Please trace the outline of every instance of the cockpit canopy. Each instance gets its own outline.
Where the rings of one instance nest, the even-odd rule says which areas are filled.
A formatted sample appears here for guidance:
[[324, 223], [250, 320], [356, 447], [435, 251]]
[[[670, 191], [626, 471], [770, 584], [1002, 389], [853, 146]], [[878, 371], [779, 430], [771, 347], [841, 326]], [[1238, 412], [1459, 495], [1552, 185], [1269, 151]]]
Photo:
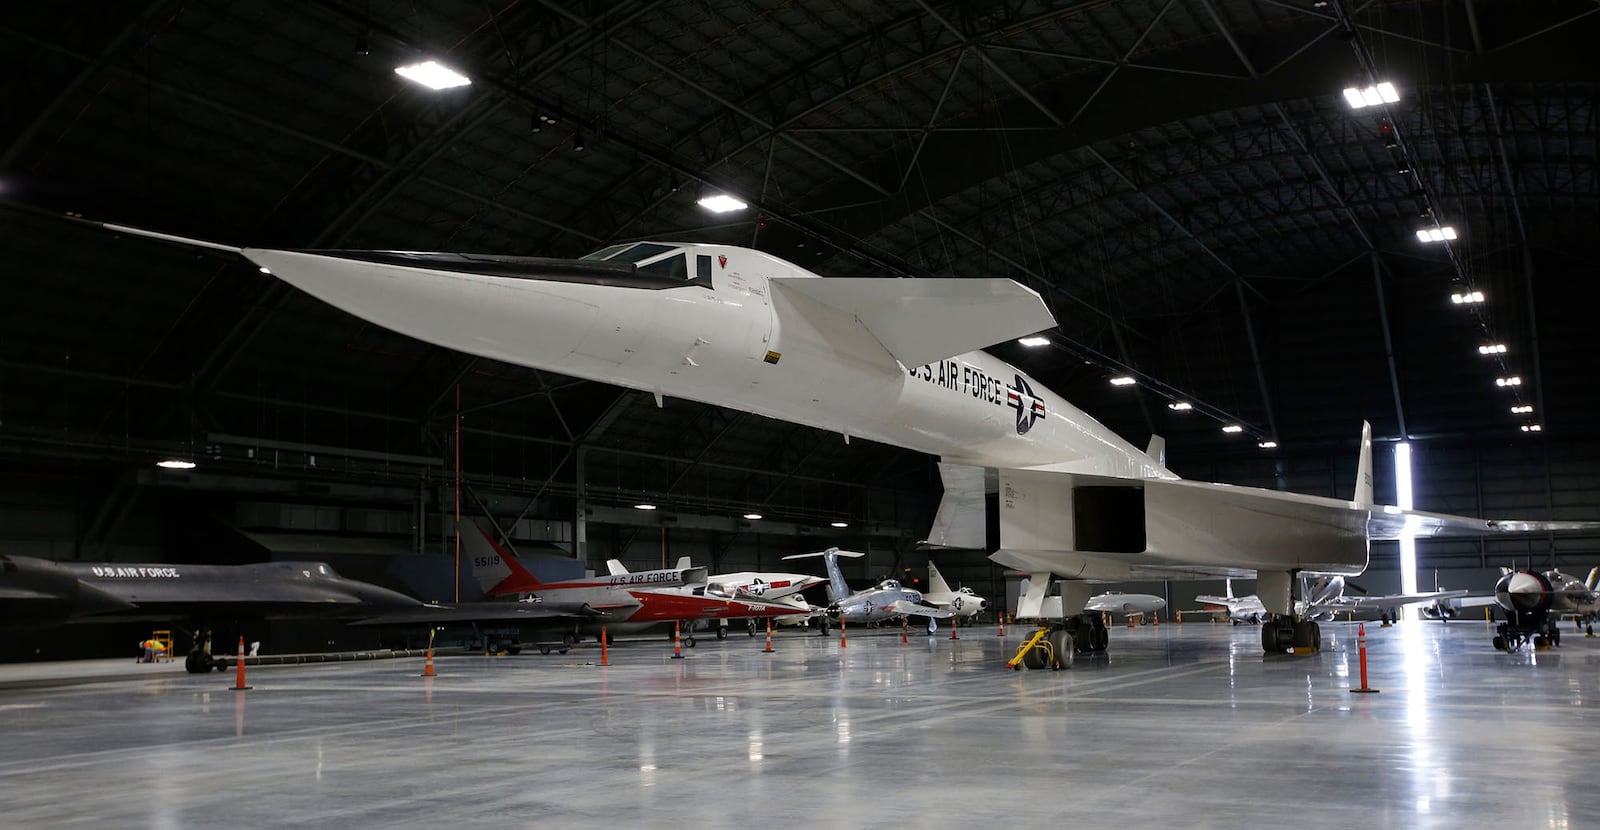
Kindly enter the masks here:
[[877, 586], [881, 590], [899, 590], [902, 586], [897, 580], [891, 579], [886, 579]]
[[[637, 242], [611, 246], [584, 256], [580, 260], [620, 263], [629, 262], [635, 264], [638, 273], [668, 279], [690, 281], [690, 276], [688, 248], [684, 246], [652, 242]], [[709, 282], [711, 278], [711, 255], [701, 255], [696, 258], [695, 281]]]

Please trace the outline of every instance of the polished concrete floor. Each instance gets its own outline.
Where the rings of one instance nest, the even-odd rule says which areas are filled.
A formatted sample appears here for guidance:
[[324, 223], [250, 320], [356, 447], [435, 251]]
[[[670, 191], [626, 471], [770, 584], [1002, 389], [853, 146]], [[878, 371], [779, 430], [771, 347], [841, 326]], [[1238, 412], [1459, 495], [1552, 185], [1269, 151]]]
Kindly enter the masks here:
[[960, 640], [857, 630], [842, 651], [837, 638], [782, 631], [770, 656], [742, 633], [721, 642], [705, 637], [679, 661], [661, 639], [626, 641], [599, 667], [599, 653], [441, 658], [436, 678], [420, 678], [421, 660], [255, 669], [250, 692], [231, 692], [232, 675], [189, 676], [162, 665], [55, 664], [53, 682], [37, 666], [0, 669], [0, 827], [184, 828], [257, 827], [690, 827], [932, 825], [1423, 828], [1441, 826], [1557, 828], [1600, 826], [1600, 787], [1594, 783], [1600, 695], [1600, 640], [1568, 634], [1557, 651], [1508, 655], [1493, 651], [1483, 623], [1412, 623], [1368, 632], [1371, 695], [1351, 694], [1359, 673], [1353, 625], [1324, 623], [1325, 651], [1312, 657], [1261, 657], [1256, 628], [1197, 623], [1113, 630], [1111, 653], [1065, 671], [1011, 672], [1000, 667], [1024, 630], [964, 629]]

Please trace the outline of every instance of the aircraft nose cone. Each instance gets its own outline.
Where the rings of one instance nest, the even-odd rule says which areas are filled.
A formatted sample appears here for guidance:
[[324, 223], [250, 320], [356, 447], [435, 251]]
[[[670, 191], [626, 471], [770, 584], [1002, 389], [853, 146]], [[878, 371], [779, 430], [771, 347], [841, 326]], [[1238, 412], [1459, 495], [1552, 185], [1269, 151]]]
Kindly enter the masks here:
[[988, 606], [988, 601], [980, 598], [977, 602], [977, 607], [979, 611], [985, 610]]
[[1552, 595], [1551, 586], [1548, 580], [1538, 574], [1524, 571], [1506, 575], [1496, 584], [1496, 601], [1501, 607], [1511, 611], [1528, 612], [1546, 609], [1550, 606]]

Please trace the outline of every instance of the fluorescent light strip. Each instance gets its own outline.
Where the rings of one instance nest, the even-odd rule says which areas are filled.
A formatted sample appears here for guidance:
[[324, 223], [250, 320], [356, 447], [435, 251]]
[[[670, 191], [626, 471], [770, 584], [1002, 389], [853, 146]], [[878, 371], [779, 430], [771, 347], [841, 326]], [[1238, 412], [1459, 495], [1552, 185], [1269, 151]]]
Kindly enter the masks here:
[[1243, 427], [1238, 425], [1230, 425], [1222, 426], [1222, 432], [1231, 434], [1243, 432]]
[[1181, 402], [1174, 402], [1167, 405], [1170, 410], [1181, 412], [1191, 411], [1193, 407], [1191, 403], [1179, 401]]
[[435, 61], [432, 60], [398, 67], [394, 71], [400, 76], [434, 90], [440, 90], [470, 85], [471, 79]]
[[1020, 338], [1017, 342], [1021, 345], [1028, 347], [1039, 347], [1048, 345], [1049, 341], [1046, 337], [1040, 336], [1032, 336], [1028, 337]]
[[715, 213], [723, 213], [746, 209], [748, 205], [742, 201], [726, 194], [717, 194], [699, 199], [698, 204], [704, 208]]
[[1114, 386], [1127, 386], [1134, 385], [1136, 382], [1134, 378], [1126, 376], [1118, 376], [1110, 379], [1110, 384]]

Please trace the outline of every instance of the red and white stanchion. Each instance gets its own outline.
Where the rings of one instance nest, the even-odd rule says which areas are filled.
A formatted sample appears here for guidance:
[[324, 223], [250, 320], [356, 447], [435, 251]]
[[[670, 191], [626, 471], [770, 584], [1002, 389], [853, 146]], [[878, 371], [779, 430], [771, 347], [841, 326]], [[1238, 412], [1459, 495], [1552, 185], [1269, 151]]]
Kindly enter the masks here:
[[769, 616], [767, 620], [766, 629], [766, 639], [763, 653], [774, 653], [772, 642], [772, 620]]
[[847, 648], [846, 631], [846, 620], [842, 615], [840, 618], [840, 631], [841, 629], [840, 645], [841, 649]]
[[953, 616], [950, 618], [951, 632], [950, 640], [955, 640], [959, 639], [957, 632], [959, 625], [959, 616]]
[[235, 691], [241, 691], [250, 690], [252, 687], [246, 684], [245, 649], [242, 634], [239, 639], [236, 660], [236, 681], [235, 686], [231, 688]]
[[902, 639], [901, 637], [902, 646], [908, 644], [907, 619], [902, 615]]
[[681, 622], [675, 620], [674, 625], [674, 632], [673, 636], [674, 652], [671, 659], [683, 659], [681, 648], [680, 633]]
[[1351, 689], [1351, 693], [1377, 693], [1381, 690], [1369, 687], [1368, 682], [1366, 644], [1364, 629], [1364, 623], [1358, 625], [1358, 643], [1360, 678], [1360, 687]]
[[1006, 614], [1001, 612], [998, 616], [998, 636], [1002, 638], [1005, 637], [1005, 620]]
[[608, 656], [609, 639], [607, 629], [603, 626], [600, 636], [602, 651], [600, 666], [609, 666]]

